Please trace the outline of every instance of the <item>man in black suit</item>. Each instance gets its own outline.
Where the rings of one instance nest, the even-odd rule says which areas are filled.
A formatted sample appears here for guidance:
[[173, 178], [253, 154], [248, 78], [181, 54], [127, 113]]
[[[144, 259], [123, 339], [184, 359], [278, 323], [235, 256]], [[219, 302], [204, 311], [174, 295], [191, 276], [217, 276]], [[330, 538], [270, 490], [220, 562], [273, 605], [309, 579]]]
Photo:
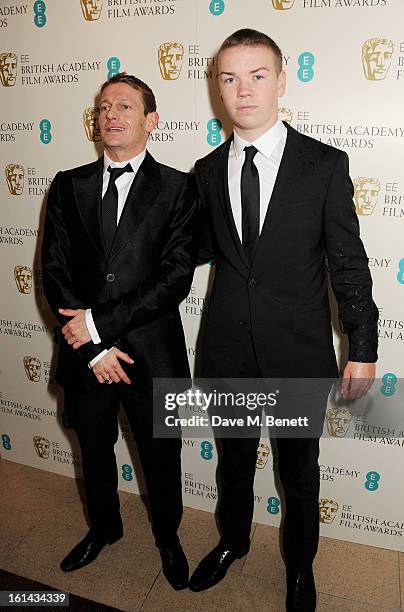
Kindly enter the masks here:
[[[194, 165], [197, 184], [206, 213], [206, 232], [202, 240], [201, 261], [216, 260], [216, 268], [202, 348], [202, 374], [206, 377], [243, 378], [312, 379], [312, 391], [316, 389], [316, 381], [325, 380], [326, 393], [320, 386], [316, 394], [318, 425], [325, 408], [328, 380], [338, 376], [333, 343], [326, 283], [326, 256], [343, 326], [349, 337], [349, 360], [344, 370], [342, 392], [345, 397], [358, 397], [370, 387], [375, 371], [378, 312], [371, 295], [371, 280], [352, 200], [353, 191], [348, 172], [348, 159], [345, 153], [302, 135], [278, 119], [278, 98], [284, 94], [285, 84], [281, 50], [271, 38], [254, 30], [240, 30], [225, 40], [218, 53], [219, 83], [221, 98], [234, 126], [233, 137]], [[283, 543], [287, 574], [287, 610], [315, 610], [316, 595], [312, 566], [318, 543], [319, 429], [311, 438], [279, 438], [277, 442], [279, 471], [286, 502]], [[190, 589], [198, 591], [211, 587], [222, 579], [231, 563], [248, 552], [253, 511], [253, 484], [259, 435], [256, 438], [222, 439], [220, 464], [221, 496], [219, 507], [220, 543], [199, 565], [190, 580]], [[301, 398], [296, 400], [295, 414], [305, 414]]]
[[189, 378], [190, 374], [178, 304], [187, 296], [192, 280], [195, 258], [194, 230], [196, 205], [193, 177], [156, 162], [146, 149], [148, 137], [159, 119], [153, 93], [147, 85], [135, 77], [123, 73], [111, 78], [101, 87], [99, 125], [105, 153], [98, 161], [57, 174], [50, 190], [45, 223], [42, 257], [44, 289], [51, 308], [62, 324], [57, 377], [65, 390], [65, 410], [78, 436], [81, 447], [90, 531], [60, 564], [63, 571], [73, 571], [93, 561], [107, 542], [111, 544], [122, 537], [114, 446], [118, 436], [117, 421], [118, 405], [122, 403], [136, 440], [148, 491], [154, 536], [161, 555], [165, 575], [175, 589], [185, 588], [188, 581], [188, 565], [177, 536], [182, 513], [181, 470], [181, 438], [153, 439], [152, 377]]

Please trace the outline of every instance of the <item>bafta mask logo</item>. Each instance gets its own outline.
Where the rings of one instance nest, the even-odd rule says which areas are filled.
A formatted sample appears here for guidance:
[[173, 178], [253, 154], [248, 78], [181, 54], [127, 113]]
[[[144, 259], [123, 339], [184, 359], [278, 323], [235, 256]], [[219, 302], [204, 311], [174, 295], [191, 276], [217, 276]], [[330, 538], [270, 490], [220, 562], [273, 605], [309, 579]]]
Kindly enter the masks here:
[[35, 357], [29, 356], [24, 356], [23, 361], [25, 372], [29, 381], [34, 382], [39, 382], [41, 375], [41, 364], [40, 360]]
[[320, 522], [324, 524], [331, 524], [334, 520], [336, 516], [339, 507], [337, 502], [330, 499], [320, 498], [319, 502]]
[[31, 268], [27, 266], [21, 265], [17, 265], [14, 269], [14, 276], [15, 280], [18, 290], [21, 294], [30, 294], [32, 287], [32, 279], [33, 277]]
[[374, 38], [366, 41], [362, 47], [362, 60], [364, 72], [366, 79], [373, 81], [376, 81], [385, 79], [389, 69], [394, 48], [393, 42], [388, 39]]
[[278, 110], [279, 118], [284, 121], [290, 124], [291, 124], [293, 117], [293, 113], [289, 108], [283, 107], [279, 107]]
[[20, 195], [23, 193], [24, 185], [24, 180], [25, 172], [23, 166], [16, 164], [8, 164], [5, 168], [5, 172], [6, 180], [9, 191], [11, 195]]
[[0, 53], [0, 80], [2, 85], [6, 87], [11, 87], [15, 85], [17, 76], [17, 57], [15, 53]]
[[83, 115], [83, 121], [86, 133], [87, 139], [92, 142], [97, 142], [101, 141], [101, 136], [99, 127], [98, 122], [99, 113], [99, 109], [95, 107], [89, 107], [84, 110]]
[[33, 438], [33, 442], [34, 448], [38, 456], [43, 459], [48, 459], [50, 454], [50, 444], [49, 440], [44, 437], [40, 436], [34, 436]]
[[367, 216], [373, 213], [377, 203], [381, 185], [379, 179], [364, 177], [359, 177], [353, 180], [354, 188], [354, 197], [356, 209], [358, 215]]
[[344, 406], [339, 407], [335, 406], [327, 409], [326, 416], [326, 420], [328, 433], [331, 437], [340, 438], [346, 437], [348, 431], [352, 420], [352, 415], [348, 409]]
[[184, 48], [181, 43], [173, 42], [169, 42], [167, 43], [163, 43], [159, 46], [158, 53], [158, 59], [161, 75], [164, 80], [176, 80], [180, 76], [184, 53]]
[[260, 443], [258, 448], [257, 450], [256, 469], [262, 469], [266, 466], [270, 452], [270, 448], [268, 444], [264, 443]]
[[99, 19], [101, 14], [102, 8], [102, 0], [80, 0], [82, 10], [85, 21], [94, 21]]
[[277, 10], [287, 10], [293, 7], [294, 3], [294, 0], [272, 0], [273, 7]]

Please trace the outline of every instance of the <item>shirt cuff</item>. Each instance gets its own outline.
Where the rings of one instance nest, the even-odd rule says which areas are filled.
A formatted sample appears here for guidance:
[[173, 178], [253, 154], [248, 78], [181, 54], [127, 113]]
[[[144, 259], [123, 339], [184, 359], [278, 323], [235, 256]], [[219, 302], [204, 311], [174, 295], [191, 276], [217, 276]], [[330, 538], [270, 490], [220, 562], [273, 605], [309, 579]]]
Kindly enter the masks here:
[[87, 309], [85, 313], [85, 322], [92, 341], [95, 344], [99, 344], [101, 343], [101, 339], [99, 335], [93, 319], [91, 309]]
[[105, 355], [113, 349], [113, 347], [109, 348], [111, 349], [105, 349], [101, 352], [94, 358], [89, 362], [88, 367], [91, 369], [95, 366], [97, 362], [101, 360]]

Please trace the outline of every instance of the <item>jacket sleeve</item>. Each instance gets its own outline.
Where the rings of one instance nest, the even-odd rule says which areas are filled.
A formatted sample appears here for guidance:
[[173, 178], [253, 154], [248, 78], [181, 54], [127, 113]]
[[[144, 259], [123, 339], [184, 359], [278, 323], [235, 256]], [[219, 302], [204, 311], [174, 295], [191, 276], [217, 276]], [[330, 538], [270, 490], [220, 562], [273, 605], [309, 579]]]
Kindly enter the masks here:
[[349, 336], [349, 360], [357, 362], [375, 362], [377, 358], [378, 335], [377, 334], [378, 310], [372, 298], [372, 282], [366, 253], [360, 237], [359, 224], [353, 201], [353, 186], [349, 174], [349, 161], [346, 153], [340, 153], [332, 173], [327, 193], [324, 214], [324, 222], [326, 246], [331, 282], [339, 307], [339, 316], [342, 328]]
[[[51, 185], [48, 197], [44, 228], [41, 256], [44, 290], [47, 300], [54, 315], [62, 326], [70, 319], [57, 312], [59, 308], [81, 309], [87, 307], [75, 292], [70, 271], [69, 261], [70, 257], [70, 242], [64, 215], [61, 193], [61, 186], [63, 179], [63, 172], [58, 172]], [[79, 354], [87, 363], [107, 347], [102, 343], [96, 345], [90, 342], [78, 349]], [[55, 340], [60, 346], [65, 340], [59, 329], [55, 333]]]
[[116, 339], [121, 338], [129, 332], [155, 319], [163, 314], [169, 309], [179, 304], [188, 294], [192, 281], [196, 258], [197, 245], [195, 239], [195, 234], [198, 212], [194, 176], [186, 175], [184, 181], [178, 190], [176, 198], [172, 205], [168, 221], [167, 238], [161, 254], [159, 269], [157, 273], [143, 282], [135, 289], [122, 295], [118, 298], [109, 300], [92, 308], [93, 319], [99, 333], [105, 343], [114, 343]]

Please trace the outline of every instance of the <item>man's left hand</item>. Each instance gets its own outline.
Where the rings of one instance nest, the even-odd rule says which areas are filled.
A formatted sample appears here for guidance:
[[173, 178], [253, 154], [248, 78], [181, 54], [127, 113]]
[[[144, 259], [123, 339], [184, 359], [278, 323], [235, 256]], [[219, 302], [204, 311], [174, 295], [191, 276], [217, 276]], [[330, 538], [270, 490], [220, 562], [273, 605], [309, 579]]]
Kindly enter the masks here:
[[85, 309], [59, 309], [59, 313], [63, 315], [63, 316], [72, 317], [70, 321], [62, 327], [62, 332], [64, 335], [65, 339], [72, 348], [76, 350], [91, 340], [91, 337], [88, 331], [85, 320]]
[[348, 361], [348, 362], [344, 370], [341, 388], [342, 397], [347, 400], [353, 400], [358, 399], [365, 395], [372, 385], [375, 377], [375, 372], [376, 368], [375, 363], [365, 363]]

